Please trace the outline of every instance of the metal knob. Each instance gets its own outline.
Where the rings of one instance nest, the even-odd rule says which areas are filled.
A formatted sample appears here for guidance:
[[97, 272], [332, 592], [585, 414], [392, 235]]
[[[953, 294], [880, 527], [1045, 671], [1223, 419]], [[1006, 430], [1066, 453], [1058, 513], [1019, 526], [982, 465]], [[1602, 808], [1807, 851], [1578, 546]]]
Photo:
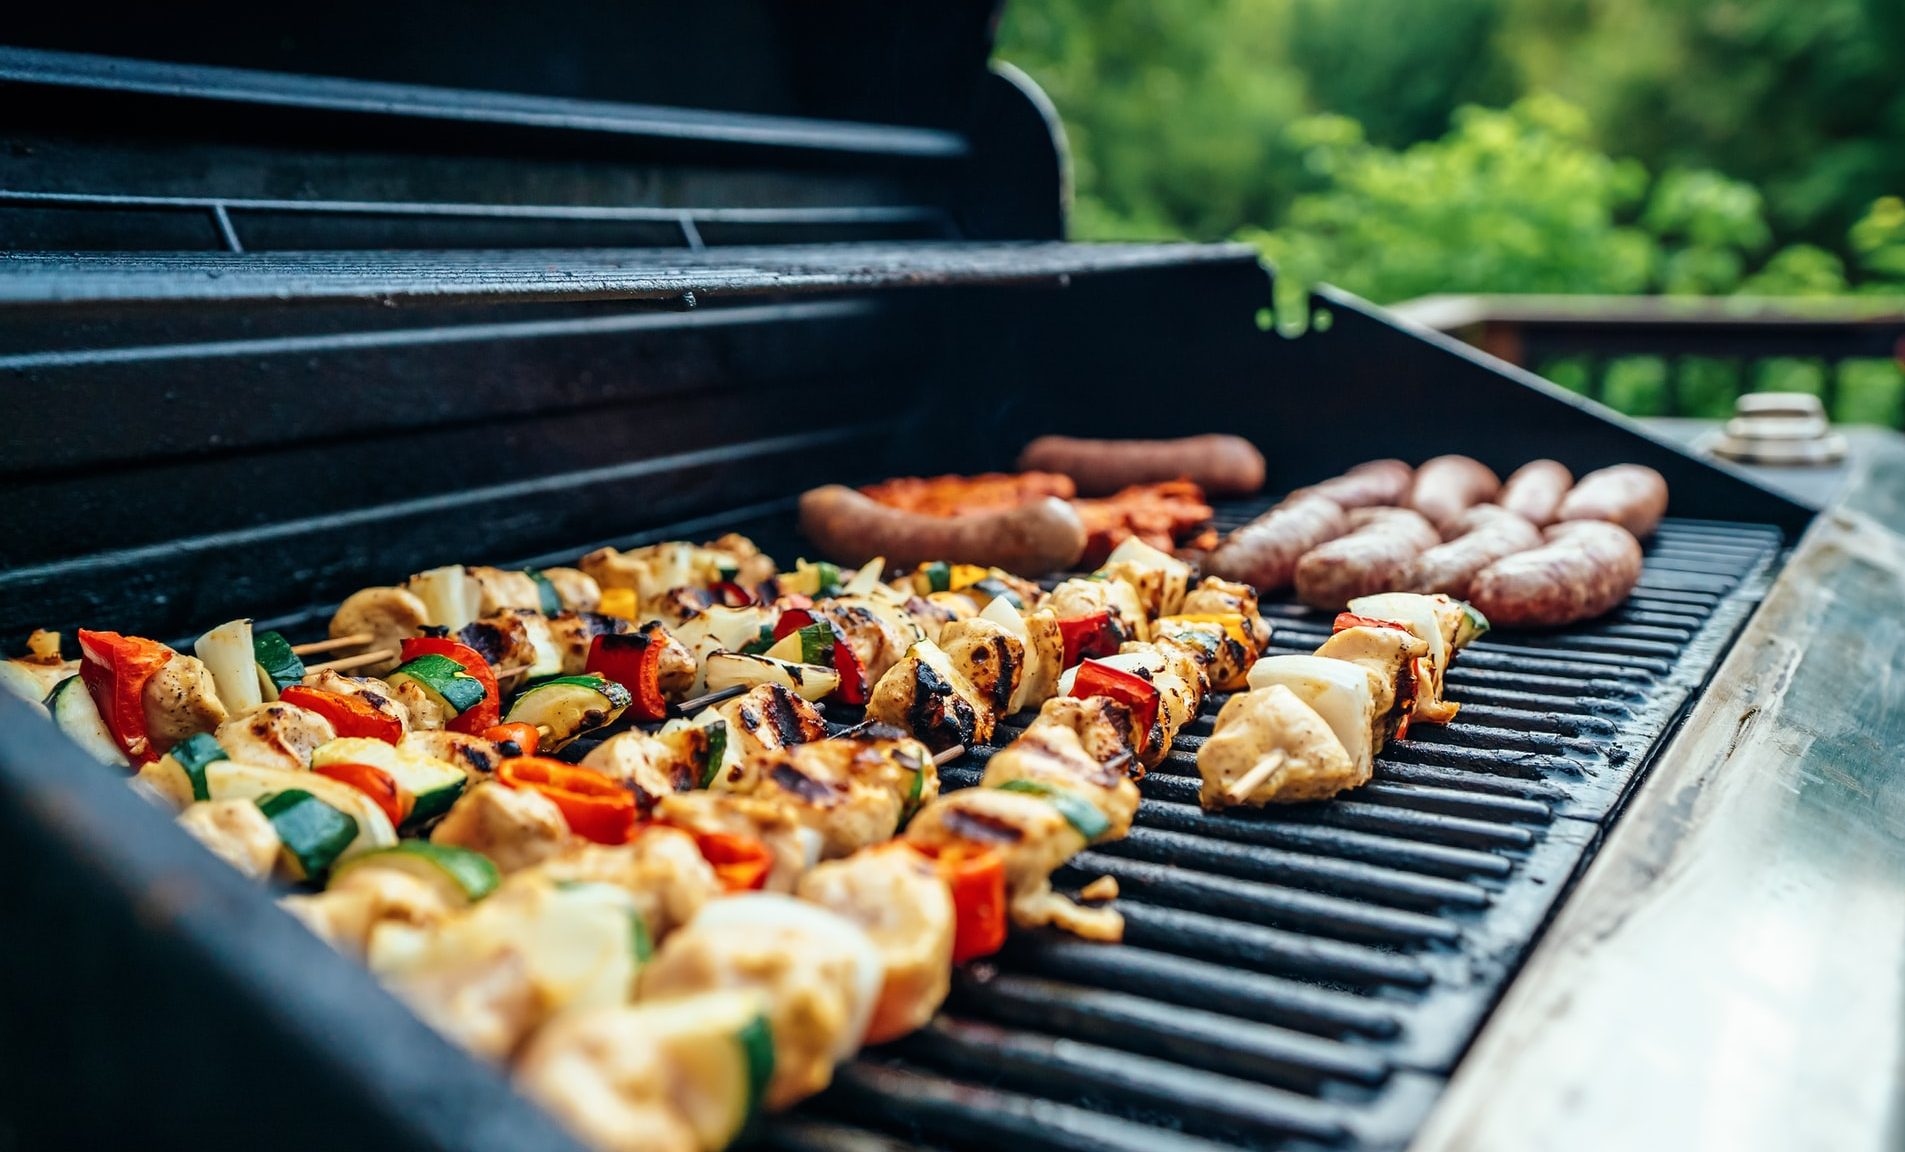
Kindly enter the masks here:
[[1847, 449], [1845, 437], [1831, 430], [1820, 398], [1807, 393], [1769, 392], [1744, 394], [1736, 401], [1735, 414], [1707, 446], [1714, 455], [1737, 462], [1771, 466], [1822, 465], [1843, 461]]

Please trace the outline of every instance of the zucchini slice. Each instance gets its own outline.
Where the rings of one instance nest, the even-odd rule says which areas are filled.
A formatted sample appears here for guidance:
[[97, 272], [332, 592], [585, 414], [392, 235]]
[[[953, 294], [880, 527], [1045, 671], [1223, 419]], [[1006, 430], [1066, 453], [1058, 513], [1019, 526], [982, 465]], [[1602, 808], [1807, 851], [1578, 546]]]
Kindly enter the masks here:
[[307, 771], [295, 771], [236, 763], [228, 759], [210, 762], [204, 767], [207, 789], [212, 800], [236, 799], [257, 800], [288, 791], [306, 791], [355, 820], [356, 835], [340, 855], [344, 858], [396, 845], [397, 838], [388, 818], [371, 797], [353, 787]]
[[418, 657], [401, 665], [386, 677], [386, 682], [395, 686], [405, 680], [415, 684], [452, 718], [482, 702], [486, 692], [482, 682], [469, 675], [463, 665], [442, 654], [430, 653]]
[[831, 667], [786, 661], [762, 655], [722, 652], [710, 656], [706, 663], [706, 682], [710, 692], [737, 685], [751, 688], [760, 684], [779, 684], [787, 687], [806, 700], [817, 701], [832, 693], [839, 685], [839, 674]]
[[1013, 779], [998, 786], [1000, 790], [1039, 795], [1052, 803], [1066, 820], [1089, 843], [1095, 842], [1109, 830], [1110, 824], [1106, 817], [1082, 795], [1035, 780]]
[[531, 724], [543, 734], [539, 750], [546, 753], [559, 749], [584, 733], [613, 724], [631, 704], [632, 696], [624, 686], [594, 674], [558, 677], [535, 684], [516, 696], [505, 717], [506, 722]]
[[452, 764], [372, 738], [336, 738], [321, 745], [313, 752], [312, 767], [330, 764], [359, 763], [383, 770], [414, 797], [415, 805], [399, 832], [418, 829], [446, 812], [463, 793], [468, 779], [464, 772]]
[[164, 756], [143, 766], [133, 780], [136, 785], [142, 785], [171, 802], [177, 808], [182, 811], [193, 803], [211, 799], [205, 768], [210, 763], [230, 757], [210, 733], [196, 733], [175, 745]]
[[454, 907], [462, 907], [480, 900], [492, 893], [500, 883], [500, 874], [492, 861], [481, 853], [452, 845], [435, 844], [425, 840], [410, 839], [400, 841], [396, 846], [359, 855], [339, 866], [332, 875], [332, 884], [349, 872], [362, 868], [384, 868], [406, 872], [436, 887]]
[[552, 617], [561, 613], [564, 609], [563, 603], [554, 584], [540, 569], [524, 569], [523, 573], [537, 586], [539, 611], [546, 617]]
[[268, 702], [278, 701], [281, 690], [301, 682], [306, 673], [302, 660], [292, 650], [290, 643], [278, 631], [253, 632], [252, 639], [253, 657], [262, 698]]
[[129, 766], [129, 761], [108, 729], [96, 705], [79, 676], [74, 675], [60, 682], [47, 697], [45, 704], [56, 726], [93, 758], [108, 765]]
[[194, 653], [205, 665], [213, 677], [219, 699], [231, 714], [247, 712], [264, 701], [255, 652], [252, 620], [241, 618], [221, 625], [200, 636], [194, 644]]
[[790, 632], [766, 651], [765, 656], [782, 662], [827, 667], [833, 667], [836, 637], [831, 624], [821, 621]]
[[639, 1005], [630, 1011], [630, 1024], [654, 1039], [670, 1065], [680, 1071], [679, 1083], [685, 1087], [674, 1099], [706, 1152], [717, 1152], [733, 1143], [761, 1111], [763, 1097], [774, 1070], [773, 1038], [765, 995], [755, 989], [732, 989], [707, 992]]
[[314, 880], [323, 877], [358, 835], [356, 819], [306, 791], [293, 789], [259, 799], [258, 806], [270, 820], [281, 841], [281, 859], [288, 873], [296, 880]]

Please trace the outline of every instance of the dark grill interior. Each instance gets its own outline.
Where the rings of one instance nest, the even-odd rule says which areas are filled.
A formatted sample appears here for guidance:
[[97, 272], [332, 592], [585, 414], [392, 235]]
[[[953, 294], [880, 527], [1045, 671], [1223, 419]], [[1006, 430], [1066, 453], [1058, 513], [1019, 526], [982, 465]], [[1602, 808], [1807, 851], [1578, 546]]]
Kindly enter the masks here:
[[[1196, 752], [1226, 696], [1214, 695], [1165, 761], [1140, 782], [1144, 799], [1130, 837], [1080, 854], [1057, 881], [1073, 890], [1100, 874], [1118, 878], [1127, 942], [1113, 947], [1046, 933], [1017, 937], [997, 964], [974, 965], [959, 976], [949, 1007], [924, 1031], [841, 1069], [835, 1089], [770, 1131], [771, 1142], [788, 1148], [836, 1150], [909, 1147], [1093, 1149], [1399, 1147], [1408, 1139], [1647, 762], [1758, 600], [1783, 543], [1774, 527], [1669, 519], [1649, 544], [1641, 587], [1622, 609], [1595, 624], [1547, 634], [1490, 634], [1464, 652], [1447, 679], [1463, 711], [1449, 727], [1421, 726], [1378, 758], [1375, 781], [1331, 803], [1208, 815], [1197, 806]], [[1329, 634], [1329, 617], [1285, 600], [1265, 605], [1276, 626], [1273, 652], [1310, 652]], [[695, 526], [745, 531], [785, 563], [802, 551], [782, 511]], [[977, 783], [988, 748], [941, 770], [948, 789]], [[1221, 506], [1218, 525], [1233, 529], [1269, 503]]]

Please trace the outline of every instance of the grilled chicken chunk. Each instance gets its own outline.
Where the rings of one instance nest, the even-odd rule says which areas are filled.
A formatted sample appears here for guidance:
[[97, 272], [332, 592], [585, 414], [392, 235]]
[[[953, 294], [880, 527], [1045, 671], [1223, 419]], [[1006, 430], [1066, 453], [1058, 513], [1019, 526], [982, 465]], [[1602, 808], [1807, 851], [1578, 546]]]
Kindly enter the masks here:
[[591, 577], [576, 567], [545, 567], [541, 572], [554, 588], [564, 610], [584, 613], [597, 612], [601, 601], [601, 586]]
[[1186, 593], [1180, 615], [1215, 614], [1237, 614], [1243, 618], [1249, 641], [1258, 654], [1267, 648], [1272, 637], [1272, 628], [1261, 616], [1257, 593], [1249, 585], [1227, 581], [1210, 575]]
[[1378, 720], [1376, 727], [1376, 752], [1380, 750], [1404, 707], [1412, 703], [1414, 678], [1411, 671], [1413, 661], [1427, 654], [1427, 643], [1410, 633], [1398, 628], [1354, 626], [1335, 633], [1315, 651], [1314, 655], [1352, 662], [1368, 672]]
[[695, 1129], [675, 1103], [684, 1074], [683, 1062], [649, 1026], [639, 1009], [612, 1009], [561, 1017], [537, 1032], [517, 1065], [514, 1084], [543, 1107], [586, 1145], [602, 1152], [707, 1152]]
[[679, 829], [657, 825], [647, 828], [628, 844], [608, 846], [579, 841], [510, 878], [539, 879], [557, 883], [609, 883], [628, 892], [643, 916], [651, 941], [660, 941], [693, 918], [704, 904], [723, 895], [721, 884], [689, 834]]
[[330, 722], [316, 713], [281, 702], [265, 703], [245, 713], [227, 720], [216, 728], [215, 738], [232, 760], [242, 763], [294, 771], [308, 769], [315, 748], [337, 736]]
[[1027, 632], [1024, 643], [1026, 655], [1024, 673], [1008, 714], [1041, 705], [1056, 694], [1058, 681], [1064, 669], [1064, 640], [1054, 612], [1045, 608], [1020, 613]]
[[782, 805], [806, 826], [820, 832], [822, 859], [838, 858], [893, 837], [907, 812], [936, 798], [940, 784], [931, 754], [920, 742], [893, 734], [894, 738], [837, 738], [793, 746], [761, 756], [751, 796]]
[[399, 678], [398, 683], [391, 688], [392, 697], [404, 711], [408, 719], [408, 730], [415, 732], [442, 731], [451, 717], [440, 703], [426, 692], [420, 684], [406, 678]]
[[1100, 570], [1106, 578], [1128, 584], [1136, 594], [1141, 609], [1148, 619], [1176, 614], [1181, 609], [1192, 573], [1190, 565], [1141, 540], [1130, 538], [1119, 544], [1110, 554]]
[[906, 657], [890, 669], [875, 685], [866, 708], [867, 719], [907, 731], [937, 752], [958, 744], [970, 747], [990, 740], [997, 719], [985, 696], [954, 666], [945, 651], [925, 641], [915, 644]]
[[502, 748], [496, 743], [478, 736], [446, 731], [413, 731], [404, 735], [398, 743], [399, 750], [409, 751], [448, 763], [462, 770], [471, 785], [490, 778], [496, 767], [504, 757]]
[[253, 800], [206, 801], [192, 804], [178, 816], [178, 825], [249, 879], [262, 880], [270, 877], [282, 843], [271, 822]]
[[796, 813], [774, 800], [727, 792], [694, 790], [665, 797], [655, 806], [654, 817], [658, 822], [701, 834], [748, 835], [763, 842], [773, 856], [773, 866], [763, 885], [767, 891], [792, 892], [800, 878], [820, 860], [821, 836], [817, 831], [802, 824]]
[[580, 763], [590, 768], [622, 783], [635, 796], [640, 813], [645, 817], [663, 797], [699, 787], [709, 751], [709, 734], [707, 728], [683, 727], [668, 733], [651, 735], [636, 728], [617, 734], [591, 750]]
[[[545, 653], [537, 644], [539, 638], [554, 652], [554, 641], [544, 618], [536, 610], [511, 608], [484, 616], [459, 630], [456, 639], [479, 654], [497, 672], [512, 668], [523, 669], [510, 675], [498, 675], [499, 687], [507, 692], [530, 678], [531, 670], [544, 661]], [[552, 674], [557, 662], [549, 659], [546, 674]]]
[[1060, 582], [1038, 606], [1052, 610], [1058, 618], [1071, 618], [1108, 611], [1121, 643], [1148, 639], [1148, 620], [1134, 588], [1123, 580], [1075, 578]]
[[431, 842], [464, 847], [488, 856], [502, 872], [509, 873], [537, 864], [570, 846], [570, 833], [566, 820], [555, 803], [536, 791], [514, 789], [488, 780], [470, 787], [454, 804], [431, 834]]
[[980, 784], [991, 789], [1015, 784], [1071, 793], [1090, 803], [1109, 825], [1095, 840], [1119, 839], [1127, 835], [1139, 803], [1139, 791], [1125, 771], [1094, 759], [1086, 750], [1075, 730], [1055, 721], [1034, 724], [1007, 747], [991, 755]]
[[541, 610], [543, 606], [541, 587], [526, 571], [502, 569], [484, 566], [469, 566], [464, 570], [479, 588], [478, 611], [479, 616], [488, 616], [507, 610], [518, 609]]
[[400, 661], [397, 655], [403, 639], [419, 635], [431, 623], [426, 605], [414, 592], [394, 587], [374, 587], [361, 590], [345, 600], [329, 623], [329, 635], [333, 638], [357, 634], [368, 634], [372, 639], [362, 647], [362, 651], [386, 650], [392, 653], [390, 657], [362, 669], [366, 675], [380, 675], [395, 668]]
[[949, 625], [942, 631], [939, 645], [953, 666], [977, 692], [978, 700], [995, 720], [1011, 713], [1013, 701], [1024, 679], [1027, 655], [1024, 641], [1004, 626], [990, 619], [976, 617]]
[[691, 923], [665, 941], [641, 976], [640, 996], [644, 1001], [722, 989], [756, 989], [765, 994], [774, 1046], [774, 1071], [764, 1098], [770, 1111], [785, 1109], [829, 1085], [835, 1065], [852, 1055], [862, 1042], [883, 982], [880, 952], [856, 924], [821, 907], [778, 894], [753, 893], [711, 902]]
[[394, 922], [423, 928], [439, 923], [452, 913], [441, 890], [412, 873], [384, 867], [366, 866], [348, 870], [320, 894], [296, 894], [283, 898], [279, 904], [338, 951], [361, 960], [365, 956], [372, 932], [379, 923]]
[[754, 775], [749, 762], [762, 753], [823, 738], [828, 731], [825, 719], [815, 706], [781, 684], [756, 685], [743, 695], [718, 706], [715, 711], [726, 722], [728, 746], [738, 754], [740, 760], [717, 776], [711, 787], [746, 792]]
[[27, 640], [27, 655], [0, 662], [0, 690], [9, 690], [24, 698], [39, 703], [62, 681], [79, 672], [80, 662], [63, 660], [60, 651], [60, 633], [36, 628]]
[[844, 637], [864, 670], [869, 683], [874, 683], [902, 658], [913, 642], [920, 638], [920, 629], [904, 619], [904, 614], [891, 607], [861, 596], [843, 596], [817, 601], [808, 611], [815, 617], [833, 624], [838, 634]]
[[1142, 773], [1134, 754], [1146, 735], [1136, 732], [1131, 710], [1124, 704], [1105, 696], [1088, 697], [1054, 696], [1042, 705], [1038, 716], [1027, 729], [1027, 733], [1046, 727], [1060, 727], [1073, 732], [1087, 755], [1100, 764], [1108, 763], [1125, 754], [1131, 754], [1134, 758], [1125, 775], [1135, 777]]
[[181, 653], [174, 655], [147, 680], [143, 692], [143, 707], [149, 736], [155, 749], [161, 751], [196, 733], [214, 731], [228, 719], [227, 711], [217, 696], [215, 682], [208, 668], [198, 659]]
[[1220, 710], [1212, 734], [1200, 748], [1197, 759], [1202, 781], [1200, 799], [1207, 809], [1245, 804], [1257, 806], [1325, 799], [1369, 779], [1322, 717], [1288, 688], [1280, 684], [1235, 695]]
[[[933, 594], [926, 597], [910, 594], [901, 607], [921, 631], [922, 638], [930, 642], [937, 643], [945, 627], [955, 621], [969, 618], [977, 614], [969, 599], [948, 594]], [[933, 597], [944, 597], [952, 602], [937, 600]]]
[[883, 984], [865, 1040], [874, 1045], [899, 1038], [926, 1024], [948, 996], [955, 924], [953, 906], [948, 889], [931, 862], [904, 844], [888, 843], [819, 865], [800, 882], [797, 895], [859, 924], [881, 954]]
[[955, 844], [996, 851], [1003, 858], [1011, 920], [1022, 929], [1053, 924], [1090, 939], [1116, 940], [1122, 937], [1122, 918], [1110, 909], [1082, 909], [1051, 890], [1051, 874], [1087, 845], [1084, 837], [1048, 798], [1036, 794], [990, 788], [969, 788], [946, 795], [922, 809], [908, 826], [904, 839], [933, 855]]

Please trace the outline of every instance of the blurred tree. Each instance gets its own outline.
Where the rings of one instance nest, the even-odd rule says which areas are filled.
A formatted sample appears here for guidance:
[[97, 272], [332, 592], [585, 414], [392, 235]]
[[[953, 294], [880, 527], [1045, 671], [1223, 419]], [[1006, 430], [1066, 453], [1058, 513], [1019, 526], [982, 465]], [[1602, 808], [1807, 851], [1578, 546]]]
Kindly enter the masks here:
[[1525, 86], [1549, 88], [1584, 106], [1601, 130], [1599, 142], [1613, 153], [1638, 157], [1656, 169], [1683, 166], [1716, 168], [1765, 190], [1771, 222], [1782, 236], [1839, 246], [1848, 227], [1875, 198], [1905, 188], [1905, 2], [1899, 0], [1516, 0], [1506, 6], [1500, 42], [1519, 66]]
[[1313, 107], [1359, 120], [1371, 142], [1397, 146], [1439, 136], [1447, 129], [1452, 111], [1465, 104], [1504, 105], [1521, 91], [1514, 68], [1496, 47], [1493, 40], [1510, 0], [1295, 0], [1286, 59], [1306, 77]]

